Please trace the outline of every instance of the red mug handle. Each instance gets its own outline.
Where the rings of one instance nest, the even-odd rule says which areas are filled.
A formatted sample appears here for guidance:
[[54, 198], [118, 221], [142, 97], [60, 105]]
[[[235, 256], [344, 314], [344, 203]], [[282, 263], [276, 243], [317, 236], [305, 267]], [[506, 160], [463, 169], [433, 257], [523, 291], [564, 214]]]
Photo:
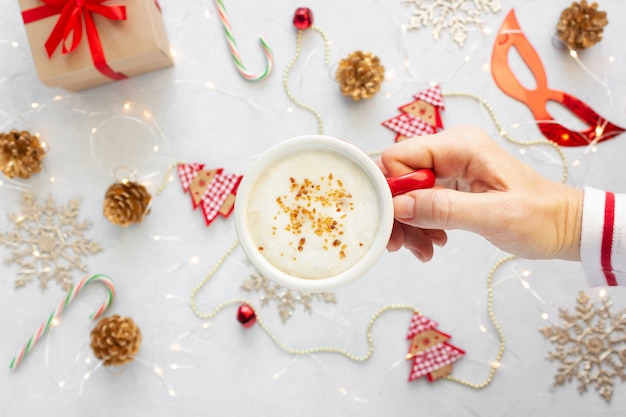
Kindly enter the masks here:
[[386, 178], [391, 190], [392, 196], [395, 196], [419, 189], [432, 188], [435, 184], [435, 175], [433, 171], [429, 169], [422, 169], [399, 176]]

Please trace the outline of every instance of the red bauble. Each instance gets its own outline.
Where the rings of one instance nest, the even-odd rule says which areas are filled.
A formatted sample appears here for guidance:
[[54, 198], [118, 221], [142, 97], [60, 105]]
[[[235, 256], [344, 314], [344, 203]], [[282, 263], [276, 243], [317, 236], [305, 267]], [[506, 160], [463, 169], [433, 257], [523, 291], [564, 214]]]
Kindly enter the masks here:
[[304, 7], [299, 7], [301, 8], [296, 9], [294, 16], [293, 21], [294, 26], [299, 30], [304, 30], [310, 28], [313, 24], [313, 15], [312, 11], [308, 8]]
[[250, 305], [246, 304], [242, 304], [239, 308], [237, 312], [237, 320], [241, 323], [244, 328], [248, 328], [254, 325], [256, 321], [256, 314], [254, 310]]

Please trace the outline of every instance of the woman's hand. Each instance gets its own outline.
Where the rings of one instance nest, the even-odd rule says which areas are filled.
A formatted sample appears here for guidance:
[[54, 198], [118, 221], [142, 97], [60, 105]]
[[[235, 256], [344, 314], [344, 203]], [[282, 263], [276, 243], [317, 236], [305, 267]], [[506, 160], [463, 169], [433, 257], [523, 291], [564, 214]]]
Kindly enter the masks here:
[[423, 261], [431, 260], [433, 253], [433, 244], [442, 246], [448, 240], [444, 230], [460, 229], [478, 233], [503, 250], [522, 257], [534, 259], [553, 258], [579, 260], [583, 191], [548, 180], [501, 148], [480, 129], [473, 127], [459, 127], [435, 135], [423, 136], [399, 142], [383, 151], [379, 165], [386, 176], [396, 176], [421, 168], [431, 168], [437, 176], [436, 188], [412, 191], [394, 198], [395, 222], [388, 250], [395, 251], [404, 245]]

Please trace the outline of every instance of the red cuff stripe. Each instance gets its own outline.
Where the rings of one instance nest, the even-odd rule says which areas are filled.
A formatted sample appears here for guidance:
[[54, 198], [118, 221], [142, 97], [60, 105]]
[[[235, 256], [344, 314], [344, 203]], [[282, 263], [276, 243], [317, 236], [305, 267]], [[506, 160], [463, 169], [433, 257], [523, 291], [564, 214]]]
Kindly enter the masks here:
[[612, 269], [611, 260], [614, 226], [615, 204], [615, 195], [610, 192], [606, 192], [604, 222], [601, 251], [601, 266], [605, 276], [608, 286], [617, 286], [617, 281]]

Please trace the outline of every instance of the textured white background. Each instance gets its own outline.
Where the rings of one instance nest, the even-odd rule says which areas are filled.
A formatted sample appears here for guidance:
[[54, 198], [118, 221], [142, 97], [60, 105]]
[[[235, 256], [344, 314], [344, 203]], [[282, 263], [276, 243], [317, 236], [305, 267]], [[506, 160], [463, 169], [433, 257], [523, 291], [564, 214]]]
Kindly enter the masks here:
[[[92, 324], [86, 318], [103, 294], [96, 286], [85, 292], [64, 315], [61, 325], [42, 341], [16, 372], [0, 369], [0, 415], [7, 417], [45, 415], [90, 416], [322, 415], [465, 416], [591, 415], [620, 416], [626, 412], [626, 387], [617, 380], [612, 405], [607, 405], [593, 390], [580, 397], [574, 383], [555, 388], [551, 386], [557, 365], [544, 359], [553, 347], [537, 330], [550, 323], [559, 323], [558, 307], [573, 310], [579, 289], [588, 289], [579, 263], [514, 261], [496, 274], [495, 309], [507, 337], [507, 351], [492, 385], [480, 392], [445, 381], [429, 385], [424, 379], [408, 384], [409, 363], [404, 360], [409, 312], [389, 312], [374, 325], [375, 352], [367, 363], [359, 364], [329, 353], [297, 358], [279, 350], [258, 326], [245, 330], [235, 319], [235, 307], [228, 307], [205, 327], [188, 306], [188, 295], [235, 238], [233, 220], [220, 218], [208, 229], [176, 179], [153, 201], [152, 211], [142, 224], [124, 229], [109, 224], [101, 215], [102, 199], [116, 165], [132, 165], [154, 194], [167, 166], [174, 161], [198, 162], [243, 174], [256, 155], [283, 138], [317, 132], [314, 116], [292, 105], [283, 90], [281, 76], [295, 49], [295, 30], [290, 22], [296, 5], [281, 0], [225, 2], [246, 64], [253, 72], [263, 63], [256, 38], [265, 35], [275, 54], [276, 70], [267, 80], [252, 85], [238, 76], [230, 59], [214, 3], [208, 0], [162, 0], [163, 15], [176, 60], [176, 67], [75, 94], [47, 88], [38, 81], [15, 0], [2, 0], [0, 19], [0, 127], [4, 131], [16, 126], [40, 132], [50, 146], [43, 173], [24, 183], [41, 200], [51, 194], [59, 205], [71, 198], [81, 199], [81, 218], [94, 222], [88, 236], [102, 245], [105, 251], [85, 259], [90, 273], [107, 273], [115, 281], [119, 294], [110, 312], [130, 316], [140, 324], [144, 338], [138, 361], [120, 370], [97, 369], [86, 382], [83, 375], [96, 365], [87, 343]], [[515, 6], [520, 24], [543, 60], [551, 87], [572, 93], [617, 124], [626, 125], [626, 63], [623, 1], [602, 1], [610, 21], [603, 43], [580, 55], [582, 66], [551, 41], [559, 13], [570, 1], [503, 1], [502, 12], [485, 16], [487, 33], [471, 28], [465, 47], [458, 47], [446, 32], [435, 42], [430, 29], [402, 31], [413, 9], [396, 0], [310, 0], [317, 26], [325, 30], [332, 42], [330, 70], [324, 67], [322, 38], [316, 32], [303, 33], [303, 55], [289, 78], [295, 95], [321, 112], [327, 134], [347, 139], [369, 152], [391, 145], [394, 135], [379, 124], [434, 80], [446, 91], [465, 91], [480, 95], [492, 104], [505, 127], [520, 140], [541, 138], [526, 107], [503, 94], [490, 78], [489, 63], [495, 33], [510, 8]], [[477, 236], [453, 231], [446, 248], [438, 249], [433, 261], [424, 265], [405, 252], [384, 255], [375, 268], [356, 284], [336, 292], [337, 305], [316, 304], [312, 316], [299, 309], [285, 325], [272, 307], [259, 308], [259, 313], [284, 344], [297, 348], [329, 344], [362, 355], [366, 350], [365, 327], [370, 316], [381, 306], [398, 303], [411, 304], [435, 320], [468, 355], [454, 365], [454, 375], [478, 382], [485, 378], [498, 343], [486, 317], [485, 277], [494, 262], [505, 255]], [[1, 264], [0, 277], [0, 365], [8, 361], [63, 297], [55, 284], [43, 293], [35, 283], [14, 291], [15, 266]], [[569, 182], [626, 192], [623, 169], [625, 135], [599, 145], [596, 152], [566, 148], [572, 171]], [[357, 49], [370, 50], [382, 58], [387, 78], [380, 93], [370, 101], [354, 103], [340, 95], [333, 76], [338, 60]], [[442, 118], [445, 126], [478, 124], [513, 153], [556, 181], [561, 175], [560, 158], [545, 145], [524, 150], [505, 142], [486, 113], [472, 100], [449, 98]], [[259, 306], [259, 294], [248, 294], [238, 287], [254, 271], [238, 248], [197, 298], [205, 312], [231, 297], [246, 297]], [[11, 229], [7, 214], [19, 212], [20, 194], [6, 182], [0, 189], [0, 231]], [[533, 80], [518, 58], [512, 57], [513, 66], [527, 87]], [[626, 291], [610, 289], [615, 310], [624, 306]], [[554, 114], [572, 127], [581, 126], [566, 112], [554, 105]], [[151, 371], [155, 367], [163, 369], [163, 382]], [[9, 254], [0, 248], [2, 260]]]

